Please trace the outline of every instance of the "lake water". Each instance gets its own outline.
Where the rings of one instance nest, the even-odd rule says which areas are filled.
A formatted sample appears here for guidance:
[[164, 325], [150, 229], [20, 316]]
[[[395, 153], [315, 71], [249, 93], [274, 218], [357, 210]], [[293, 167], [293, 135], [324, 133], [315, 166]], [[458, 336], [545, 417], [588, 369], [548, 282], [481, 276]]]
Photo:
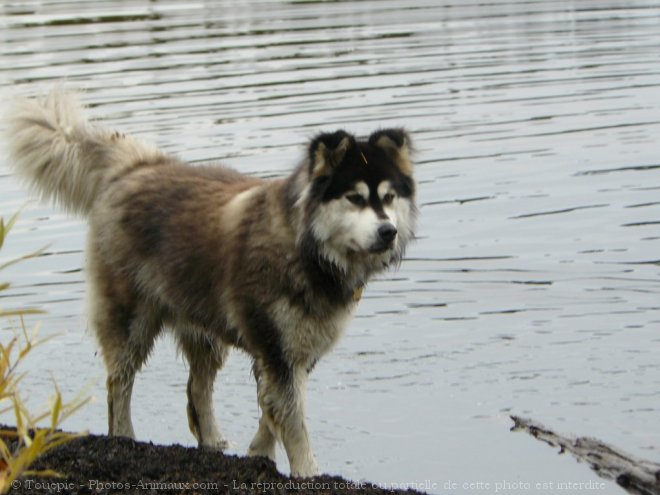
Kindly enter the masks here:
[[[562, 432], [598, 437], [643, 458], [660, 461], [660, 4], [652, 0], [364, 1], [85, 1], [4, 1], [0, 7], [0, 90], [5, 101], [14, 93], [43, 93], [57, 80], [86, 90], [83, 98], [109, 126], [137, 134], [191, 161], [220, 160], [250, 174], [270, 176], [287, 172], [302, 156], [306, 140], [320, 130], [343, 128], [362, 135], [382, 126], [406, 126], [415, 138], [421, 218], [417, 240], [400, 269], [370, 284], [344, 340], [316, 369], [310, 384], [308, 414], [316, 452], [323, 471], [383, 483], [417, 484], [433, 493], [496, 493], [543, 493], [553, 493], [548, 484], [601, 482], [588, 468], [525, 435], [509, 432], [509, 413], [532, 417]], [[43, 308], [41, 336], [58, 334], [31, 355], [22, 389], [34, 406], [46, 403], [55, 379], [67, 399], [82, 389], [97, 399], [65, 424], [66, 429], [106, 432], [104, 369], [85, 315], [84, 253], [85, 224], [30, 198], [9, 174], [4, 154], [0, 161], [0, 213], [5, 217], [24, 206], [19, 222], [2, 252], [2, 260], [48, 245], [45, 254], [1, 273], [0, 280], [14, 283], [0, 300], [3, 309], [29, 304]], [[169, 338], [164, 338], [135, 386], [134, 421], [139, 440], [194, 445], [185, 415], [186, 366]], [[232, 452], [245, 453], [259, 414], [248, 358], [236, 352], [217, 381], [215, 404], [226, 435], [237, 444]], [[576, 486], [561, 493], [623, 493], [608, 481], [594, 490]]]

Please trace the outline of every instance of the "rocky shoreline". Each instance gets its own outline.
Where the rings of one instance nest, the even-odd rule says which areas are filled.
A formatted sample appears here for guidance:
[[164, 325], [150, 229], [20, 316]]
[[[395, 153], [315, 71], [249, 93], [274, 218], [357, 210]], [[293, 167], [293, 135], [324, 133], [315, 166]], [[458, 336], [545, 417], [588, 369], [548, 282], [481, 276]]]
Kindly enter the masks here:
[[61, 477], [26, 475], [13, 482], [11, 493], [20, 494], [62, 493], [99, 494], [132, 493], [175, 494], [281, 494], [315, 495], [332, 494], [406, 494], [421, 493], [410, 490], [390, 490], [364, 482], [355, 482], [336, 476], [323, 475], [308, 479], [290, 478], [278, 472], [273, 462], [265, 458], [252, 458], [233, 456], [178, 445], [168, 446], [139, 442], [124, 438], [111, 438], [106, 436], [88, 435], [74, 440], [57, 448], [38, 459], [31, 469], [35, 471], [54, 469]]

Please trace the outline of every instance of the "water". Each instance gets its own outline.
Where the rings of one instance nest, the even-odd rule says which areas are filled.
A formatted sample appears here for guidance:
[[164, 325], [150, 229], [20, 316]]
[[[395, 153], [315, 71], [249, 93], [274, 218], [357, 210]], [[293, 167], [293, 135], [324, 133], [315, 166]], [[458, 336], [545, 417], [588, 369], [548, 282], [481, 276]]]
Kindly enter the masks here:
[[[315, 370], [308, 395], [310, 427], [321, 466], [328, 472], [384, 483], [417, 483], [434, 493], [494, 493], [494, 483], [501, 483], [499, 493], [550, 493], [547, 483], [597, 481], [588, 468], [523, 435], [509, 433], [509, 413], [532, 417], [565, 432], [595, 436], [645, 458], [660, 461], [660, 303], [660, 152], [656, 143], [660, 122], [660, 5], [654, 1], [369, 1], [306, 2], [72, 1], [4, 2], [0, 10], [0, 90], [5, 99], [14, 92], [43, 92], [59, 79], [86, 90], [84, 99], [108, 125], [139, 135], [191, 161], [219, 160], [260, 177], [285, 173], [301, 157], [305, 141], [316, 132], [343, 127], [363, 136], [378, 127], [406, 125], [415, 139], [421, 215], [418, 240], [400, 270], [370, 284], [344, 340]], [[65, 428], [106, 431], [104, 371], [85, 317], [83, 262], [85, 224], [34, 201], [14, 182], [2, 157], [0, 164], [0, 212], [5, 216], [26, 206], [2, 256], [8, 258], [48, 245], [46, 253], [1, 274], [14, 285], [0, 300], [4, 308], [32, 304], [47, 309], [40, 335], [59, 334], [32, 354], [23, 387], [35, 406], [46, 402], [54, 378], [69, 399], [82, 389], [98, 399], [66, 423]], [[193, 445], [185, 418], [186, 367], [169, 339], [164, 339], [135, 386], [134, 419], [139, 439]], [[227, 436], [244, 452], [256, 427], [258, 412], [248, 359], [236, 352], [218, 380], [215, 405]], [[623, 493], [609, 481], [597, 493]]]

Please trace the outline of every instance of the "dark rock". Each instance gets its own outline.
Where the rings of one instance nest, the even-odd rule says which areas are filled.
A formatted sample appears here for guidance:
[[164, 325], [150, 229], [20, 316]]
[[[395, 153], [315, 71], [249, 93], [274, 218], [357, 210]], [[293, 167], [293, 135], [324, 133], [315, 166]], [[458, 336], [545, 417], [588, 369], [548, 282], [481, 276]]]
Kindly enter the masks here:
[[324, 475], [306, 479], [290, 478], [278, 472], [273, 462], [268, 459], [241, 457], [176, 445], [164, 446], [138, 442], [124, 438], [90, 435], [76, 439], [45, 454], [36, 461], [31, 470], [54, 470], [62, 477], [27, 475], [14, 482], [12, 493], [19, 494], [60, 493], [103, 494], [130, 493], [167, 495], [172, 494], [277, 494], [315, 495], [332, 494], [374, 494], [419, 493], [411, 491], [391, 491], [362, 482], [353, 482], [340, 477]]

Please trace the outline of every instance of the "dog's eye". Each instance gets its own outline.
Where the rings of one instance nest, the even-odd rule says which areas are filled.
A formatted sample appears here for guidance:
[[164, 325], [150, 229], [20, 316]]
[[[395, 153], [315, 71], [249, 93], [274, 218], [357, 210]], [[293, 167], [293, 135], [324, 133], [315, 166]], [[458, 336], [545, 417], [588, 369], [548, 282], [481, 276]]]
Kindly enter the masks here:
[[366, 205], [366, 201], [364, 197], [361, 195], [356, 193], [352, 193], [345, 196], [348, 201], [357, 206], [358, 206], [362, 207]]
[[384, 195], [382, 199], [382, 203], [385, 205], [388, 205], [392, 203], [395, 197], [396, 196], [392, 193], [388, 193]]

